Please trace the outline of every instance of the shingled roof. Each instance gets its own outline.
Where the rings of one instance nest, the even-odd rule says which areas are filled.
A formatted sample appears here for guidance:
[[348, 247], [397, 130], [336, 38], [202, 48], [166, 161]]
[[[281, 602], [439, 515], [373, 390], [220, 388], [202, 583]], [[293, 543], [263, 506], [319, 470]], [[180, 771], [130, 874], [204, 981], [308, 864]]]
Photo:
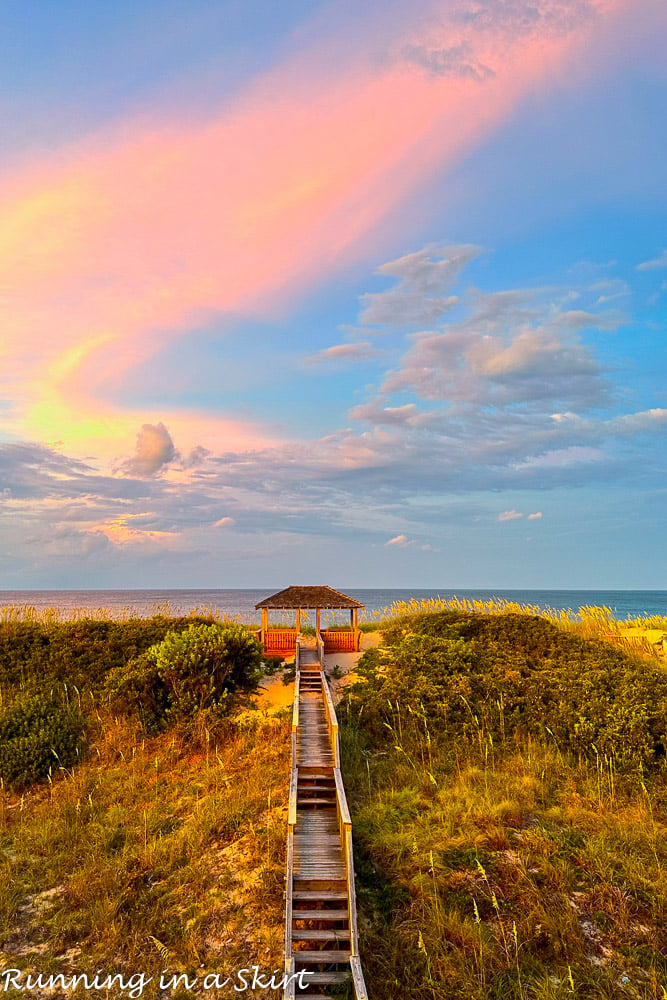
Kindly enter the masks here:
[[364, 607], [364, 605], [350, 597], [327, 586], [290, 586], [255, 605], [256, 609], [264, 608], [273, 609], [359, 609]]

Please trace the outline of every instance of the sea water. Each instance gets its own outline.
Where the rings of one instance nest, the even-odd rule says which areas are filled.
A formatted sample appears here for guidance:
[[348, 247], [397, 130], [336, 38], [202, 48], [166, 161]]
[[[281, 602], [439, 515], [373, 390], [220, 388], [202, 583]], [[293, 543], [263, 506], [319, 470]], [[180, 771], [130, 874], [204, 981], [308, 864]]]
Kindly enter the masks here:
[[[0, 608], [33, 608], [38, 612], [53, 608], [64, 618], [92, 614], [103, 608], [105, 615], [113, 617], [146, 617], [160, 612], [172, 615], [188, 614], [197, 610], [214, 613], [244, 622], [259, 622], [259, 614], [254, 605], [276, 592], [274, 587], [250, 589], [158, 589], [124, 590], [0, 590]], [[476, 601], [504, 600], [546, 609], [575, 611], [584, 606], [608, 607], [617, 620], [647, 616], [667, 616], [667, 591], [540, 590], [398, 589], [359, 589], [352, 587], [341, 590], [364, 605], [364, 611], [360, 613], [360, 621], [371, 621], [382, 616], [383, 612], [397, 602], [458, 598]], [[337, 616], [329, 614], [329, 620], [347, 620], [347, 612], [338, 612]], [[280, 621], [280, 612], [271, 612], [272, 620]], [[323, 622], [327, 621], [327, 613], [323, 613]]]

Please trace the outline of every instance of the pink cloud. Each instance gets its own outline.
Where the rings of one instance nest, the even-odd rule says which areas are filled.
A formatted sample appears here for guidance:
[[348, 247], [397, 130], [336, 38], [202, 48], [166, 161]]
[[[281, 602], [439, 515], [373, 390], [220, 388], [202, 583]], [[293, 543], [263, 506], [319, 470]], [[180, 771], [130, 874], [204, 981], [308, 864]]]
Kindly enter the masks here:
[[[4, 331], [10, 347], [3, 361], [7, 393], [14, 402], [15, 429], [45, 437], [47, 429], [71, 447], [79, 431], [87, 440], [126, 425], [112, 401], [126, 371], [145, 362], [168, 340], [226, 310], [262, 317], [285, 309], [303, 289], [368, 252], [375, 230], [416, 187], [459, 160], [507, 117], [525, 94], [557, 73], [571, 51], [589, 38], [589, 22], [574, 31], [498, 38], [484, 27], [467, 41], [466, 55], [494, 72], [482, 81], [473, 75], [438, 75], [396, 55], [381, 61], [357, 44], [347, 56], [347, 38], [329, 40], [265, 76], [211, 120], [129, 120], [0, 178], [0, 265], [4, 295]], [[264, 443], [266, 432], [246, 426], [238, 434], [246, 442]], [[394, 39], [396, 54], [421, 41], [407, 36]], [[325, 69], [335, 49], [337, 72]], [[134, 427], [152, 416], [132, 414]], [[444, 24], [443, 34], [460, 30]]]
[[385, 544], [385, 546], [399, 547], [403, 547], [411, 543], [409, 539], [405, 534], [400, 534], [388, 540]]

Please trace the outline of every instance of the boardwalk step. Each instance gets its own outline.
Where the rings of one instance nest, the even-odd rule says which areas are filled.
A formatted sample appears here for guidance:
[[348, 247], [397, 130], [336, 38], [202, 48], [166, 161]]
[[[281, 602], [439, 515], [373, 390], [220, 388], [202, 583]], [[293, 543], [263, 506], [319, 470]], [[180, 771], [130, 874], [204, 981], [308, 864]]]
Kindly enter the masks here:
[[322, 805], [331, 806], [333, 801], [335, 803], [335, 797], [331, 797], [323, 798], [319, 797], [315, 798], [305, 797], [298, 800], [298, 808]]
[[343, 909], [332, 909], [328, 910], [320, 909], [294, 909], [292, 915], [294, 920], [334, 921], [340, 920], [344, 920], [348, 918], [348, 908]]
[[334, 971], [309, 974], [307, 978], [308, 985], [324, 985], [342, 983], [346, 981], [350, 978], [350, 970], [336, 970]]
[[296, 940], [331, 941], [344, 941], [349, 942], [350, 938], [350, 934], [349, 930], [333, 929], [334, 928], [324, 929], [293, 928], [292, 933], [292, 938]]
[[296, 959], [299, 963], [310, 964], [341, 964], [349, 961], [350, 955], [350, 950], [328, 950], [302, 950], [294, 953]]
[[295, 891], [302, 890], [317, 890], [332, 891], [337, 890], [346, 892], [347, 888], [347, 882], [344, 877], [336, 878], [317, 879], [311, 876], [303, 876], [295, 873], [293, 880]]
[[296, 901], [320, 901], [324, 902], [331, 901], [347, 901], [347, 893], [343, 892], [315, 890], [302, 890], [300, 891], [294, 891], [292, 897]]

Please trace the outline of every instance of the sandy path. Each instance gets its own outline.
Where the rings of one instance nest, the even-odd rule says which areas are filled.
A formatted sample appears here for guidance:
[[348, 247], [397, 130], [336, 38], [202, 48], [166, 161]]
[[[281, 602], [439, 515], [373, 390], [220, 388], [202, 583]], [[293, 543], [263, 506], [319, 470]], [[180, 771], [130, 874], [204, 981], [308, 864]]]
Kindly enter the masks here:
[[[324, 667], [330, 682], [335, 703], [339, 700], [345, 687], [356, 680], [357, 676], [354, 669], [363, 651], [381, 643], [380, 632], [362, 633], [361, 640], [361, 651], [353, 653], [331, 653], [324, 656]], [[263, 679], [257, 692], [257, 709], [272, 714], [292, 707], [294, 694], [294, 683], [284, 684], [279, 674], [274, 676], [268, 676]], [[337, 665], [342, 672], [341, 678], [335, 678], [330, 675]]]

